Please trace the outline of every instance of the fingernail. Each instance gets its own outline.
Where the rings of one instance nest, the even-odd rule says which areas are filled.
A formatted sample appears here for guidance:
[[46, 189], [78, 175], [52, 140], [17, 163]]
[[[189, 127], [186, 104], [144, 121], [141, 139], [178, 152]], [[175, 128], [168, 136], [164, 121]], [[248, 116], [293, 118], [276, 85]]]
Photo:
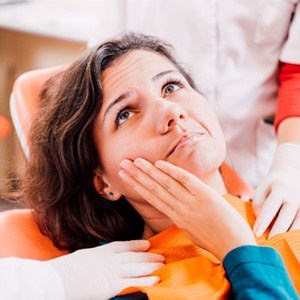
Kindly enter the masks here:
[[121, 170], [122, 171], [118, 171], [120, 172], [118, 173], [120, 177], [124, 180], [126, 180], [128, 177], [125, 171]]
[[261, 237], [263, 233], [262, 228], [261, 230], [261, 226], [257, 228], [254, 230], [255, 237], [256, 236], [257, 237]]
[[155, 166], [160, 169], [164, 167], [164, 161], [159, 160], [155, 162]]
[[254, 222], [253, 231], [256, 236], [259, 231], [263, 222], [262, 221], [261, 219], [256, 219], [256, 220], [255, 224]]
[[136, 158], [134, 161], [134, 165], [138, 167], [142, 167], [144, 164], [143, 159], [139, 158]]
[[155, 166], [159, 168], [161, 165], [161, 161], [156, 161], [155, 164]]
[[253, 232], [256, 233], [258, 228], [258, 224], [256, 222], [253, 227]]
[[150, 164], [149, 162], [142, 158], [136, 158], [134, 161], [134, 165], [140, 168], [147, 166], [151, 165]]
[[160, 282], [160, 277], [156, 276], [154, 278], [153, 286], [154, 285]]
[[120, 164], [120, 165], [123, 169], [128, 170], [130, 166], [130, 161], [128, 160], [123, 160]]
[[138, 244], [140, 246], [146, 246], [148, 250], [149, 246], [150, 248], [150, 242], [148, 240], [144, 240], [140, 239], [142, 240], [133, 240], [130, 242]]

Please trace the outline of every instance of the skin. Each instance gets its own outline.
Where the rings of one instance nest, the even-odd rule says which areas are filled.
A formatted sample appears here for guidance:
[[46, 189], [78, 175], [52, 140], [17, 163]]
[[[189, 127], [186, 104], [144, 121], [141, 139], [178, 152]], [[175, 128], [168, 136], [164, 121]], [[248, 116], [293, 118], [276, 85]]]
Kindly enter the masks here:
[[[122, 194], [142, 216], [146, 224], [144, 238], [166, 229], [174, 223], [187, 232], [194, 241], [214, 253], [222, 259], [229, 250], [239, 245], [255, 243], [252, 232], [248, 226], [229, 204], [221, 197], [226, 191], [219, 169], [225, 157], [225, 142], [217, 118], [205, 98], [193, 89], [173, 64], [159, 54], [144, 50], [134, 50], [118, 59], [114, 64], [104, 71], [101, 78], [104, 98], [102, 108], [97, 118], [94, 130], [94, 137], [103, 167], [95, 171], [94, 184], [98, 192], [108, 199], [117, 200]], [[207, 227], [206, 233], [199, 238], [192, 222], [187, 222], [193, 212], [193, 220]], [[228, 212], [229, 219], [238, 221], [225, 225], [218, 221], [218, 215], [223, 216], [224, 210]], [[216, 250], [222, 236], [225, 244], [222, 251]], [[226, 228], [234, 232], [231, 239], [223, 233]], [[236, 228], [244, 228], [246, 233], [243, 238]], [[186, 204], [182, 204], [180, 198], [189, 203], [189, 207], [182, 211]], [[211, 217], [216, 209], [216, 217], [212, 227]], [[218, 235], [213, 231], [218, 230]]]
[[278, 136], [278, 143], [280, 144], [284, 143], [289, 142], [295, 143], [300, 145], [300, 133], [297, 129], [296, 131], [295, 128], [300, 128], [300, 118], [298, 117], [290, 117], [283, 120], [278, 127], [277, 138]]

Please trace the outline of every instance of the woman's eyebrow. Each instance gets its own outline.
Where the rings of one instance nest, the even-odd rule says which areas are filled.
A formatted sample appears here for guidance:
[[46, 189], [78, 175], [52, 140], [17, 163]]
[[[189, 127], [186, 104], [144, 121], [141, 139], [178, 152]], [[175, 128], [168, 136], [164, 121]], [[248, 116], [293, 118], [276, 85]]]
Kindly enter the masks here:
[[131, 93], [130, 92], [126, 92], [122, 94], [118, 97], [112, 102], [109, 104], [104, 113], [102, 123], [100, 124], [103, 124], [105, 120], [106, 116], [111, 108], [120, 102], [124, 100], [129, 97]]
[[173, 73], [178, 73], [182, 74], [177, 70], [172, 70], [174, 69], [170, 70], [163, 71], [155, 75], [152, 79], [154, 81], [155, 81], [168, 74]]

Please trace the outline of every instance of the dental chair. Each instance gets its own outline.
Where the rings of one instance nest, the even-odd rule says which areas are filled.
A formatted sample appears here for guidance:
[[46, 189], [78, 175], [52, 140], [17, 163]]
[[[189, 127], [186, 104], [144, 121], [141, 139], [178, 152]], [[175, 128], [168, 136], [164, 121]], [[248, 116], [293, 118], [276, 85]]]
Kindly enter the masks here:
[[[66, 254], [68, 251], [62, 251], [56, 248], [49, 239], [40, 232], [33, 216], [32, 210], [28, 209], [15, 209], [0, 213], [0, 241], [6, 241], [1, 243], [0, 252], [0, 257], [13, 256], [41, 260], [45, 260], [57, 257]], [[40, 94], [43, 83], [49, 78], [63, 68], [61, 65], [57, 67], [31, 71], [23, 74], [15, 81], [10, 101], [10, 106], [13, 123], [18, 139], [25, 154], [26, 159], [30, 159], [29, 157], [28, 134], [34, 113], [38, 109], [40, 101]], [[226, 187], [231, 194], [240, 196], [244, 199], [249, 199], [252, 195], [252, 191], [228, 165], [224, 164], [222, 167], [222, 175], [224, 179]], [[142, 299], [138, 294], [131, 299]], [[129, 299], [125, 297], [121, 299]]]

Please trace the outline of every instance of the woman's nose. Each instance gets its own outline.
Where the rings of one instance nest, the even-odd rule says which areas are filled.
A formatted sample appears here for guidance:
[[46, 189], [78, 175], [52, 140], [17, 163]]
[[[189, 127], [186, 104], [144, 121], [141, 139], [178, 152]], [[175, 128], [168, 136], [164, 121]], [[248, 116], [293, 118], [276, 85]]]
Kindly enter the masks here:
[[165, 134], [167, 133], [177, 125], [186, 119], [187, 115], [187, 114], [183, 108], [178, 104], [173, 102], [169, 102], [165, 100], [164, 100], [157, 111], [157, 129], [160, 135], [161, 134]]

